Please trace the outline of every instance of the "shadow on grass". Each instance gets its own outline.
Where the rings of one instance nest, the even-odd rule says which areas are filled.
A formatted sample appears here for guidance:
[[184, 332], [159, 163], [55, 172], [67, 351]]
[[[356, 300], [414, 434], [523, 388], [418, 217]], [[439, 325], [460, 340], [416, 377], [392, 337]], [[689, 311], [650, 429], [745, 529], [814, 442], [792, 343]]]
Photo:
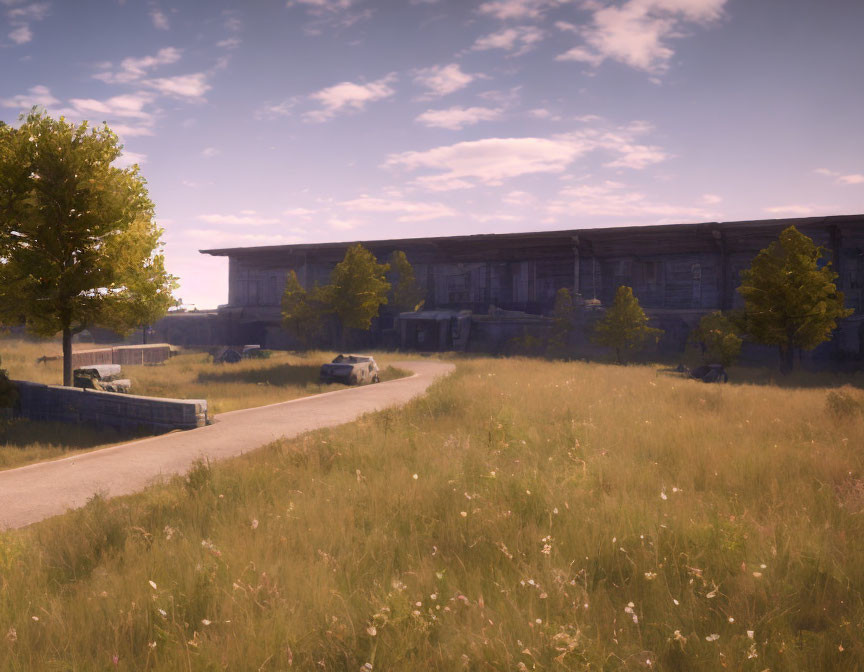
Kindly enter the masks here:
[[216, 371], [199, 373], [197, 379], [199, 383], [232, 383], [265, 384], [277, 386], [295, 386], [302, 387], [319, 382], [320, 365], [291, 365], [287, 364], [265, 369], [232, 369], [230, 364], [226, 364], [224, 369]]
[[[818, 371], [796, 370], [784, 375], [777, 369], [761, 367], [734, 366], [727, 369], [728, 385], [754, 385], [775, 387], [785, 389], [805, 389], [836, 388], [848, 386], [864, 390], [864, 373], [858, 372]], [[657, 374], [687, 380], [695, 380], [671, 367], [657, 369]]]
[[53, 446], [71, 450], [88, 449], [103, 445], [123, 442], [150, 435], [145, 433], [86, 424], [33, 421], [22, 419], [16, 419], [0, 430], [0, 448], [15, 448], [23, 450], [36, 446], [42, 447]]

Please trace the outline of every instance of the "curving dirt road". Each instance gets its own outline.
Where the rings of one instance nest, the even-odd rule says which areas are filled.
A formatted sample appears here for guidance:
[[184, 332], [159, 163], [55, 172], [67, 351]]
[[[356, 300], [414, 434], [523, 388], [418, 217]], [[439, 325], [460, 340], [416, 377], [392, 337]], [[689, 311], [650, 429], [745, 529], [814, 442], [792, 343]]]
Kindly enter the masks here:
[[415, 372], [412, 376], [379, 384], [331, 392], [266, 406], [217, 414], [214, 424], [203, 428], [153, 437], [57, 460], [30, 465], [0, 472], [0, 530], [21, 527], [81, 506], [96, 493], [117, 496], [139, 491], [158, 478], [186, 472], [197, 459], [221, 460], [248, 452], [283, 437], [290, 438], [311, 430], [347, 423], [366, 413], [403, 403], [423, 393], [436, 378], [452, 371], [454, 366], [439, 360], [398, 362], [396, 366]]

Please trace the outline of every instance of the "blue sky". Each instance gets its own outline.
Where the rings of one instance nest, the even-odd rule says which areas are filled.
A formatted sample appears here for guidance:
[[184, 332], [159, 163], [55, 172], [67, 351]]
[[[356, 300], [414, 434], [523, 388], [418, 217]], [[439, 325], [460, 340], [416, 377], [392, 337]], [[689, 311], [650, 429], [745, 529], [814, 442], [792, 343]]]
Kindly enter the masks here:
[[126, 162], [138, 162], [155, 201], [170, 270], [180, 278], [185, 303], [210, 308], [227, 300], [226, 262], [197, 253], [202, 248], [603, 226], [864, 213], [864, 2], [857, 0], [253, 0], [247, 2], [138, 0], [0, 0], [0, 118], [11, 123], [34, 103], [73, 120], [107, 121], [123, 139]]

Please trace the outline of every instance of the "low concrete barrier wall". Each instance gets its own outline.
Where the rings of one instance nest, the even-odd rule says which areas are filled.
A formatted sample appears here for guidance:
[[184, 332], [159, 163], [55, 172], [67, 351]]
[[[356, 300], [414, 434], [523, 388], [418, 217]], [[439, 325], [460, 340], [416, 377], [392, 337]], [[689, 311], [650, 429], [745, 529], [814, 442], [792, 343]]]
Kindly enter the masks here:
[[60, 386], [53, 386], [23, 381], [13, 381], [17, 388], [19, 397], [15, 407], [15, 415], [34, 420], [80, 423], [84, 422], [133, 429], [144, 429], [155, 432], [164, 432], [176, 429], [193, 429], [207, 424], [207, 400], [181, 400], [139, 396]]

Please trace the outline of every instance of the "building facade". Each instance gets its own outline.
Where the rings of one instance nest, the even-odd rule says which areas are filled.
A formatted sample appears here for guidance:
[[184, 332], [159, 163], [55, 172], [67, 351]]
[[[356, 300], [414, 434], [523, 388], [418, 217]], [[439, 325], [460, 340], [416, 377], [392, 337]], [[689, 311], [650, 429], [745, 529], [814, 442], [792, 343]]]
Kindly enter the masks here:
[[[748, 267], [754, 256], [776, 239], [783, 228], [793, 225], [824, 248], [839, 276], [838, 283], [855, 315], [844, 321], [831, 344], [820, 348], [822, 356], [856, 359], [864, 356], [864, 327], [860, 316], [864, 306], [864, 214], [815, 218], [585, 229], [559, 231], [364, 241], [359, 241], [383, 261], [395, 250], [404, 250], [426, 292], [425, 310], [469, 311], [482, 316], [493, 310], [519, 311], [536, 316], [550, 313], [557, 290], [565, 287], [587, 299], [595, 299], [608, 306], [620, 284], [630, 286], [653, 321], [666, 331], [664, 346], [671, 350], [681, 347], [693, 325], [707, 312], [741, 307], [741, 299], [736, 291], [742, 270]], [[328, 283], [330, 273], [352, 242], [202, 250], [205, 254], [229, 257], [229, 301], [218, 310], [229, 339], [275, 347], [285, 344], [285, 333], [280, 329], [280, 303], [287, 273], [293, 270], [306, 288]], [[385, 318], [379, 327], [390, 327]]]

